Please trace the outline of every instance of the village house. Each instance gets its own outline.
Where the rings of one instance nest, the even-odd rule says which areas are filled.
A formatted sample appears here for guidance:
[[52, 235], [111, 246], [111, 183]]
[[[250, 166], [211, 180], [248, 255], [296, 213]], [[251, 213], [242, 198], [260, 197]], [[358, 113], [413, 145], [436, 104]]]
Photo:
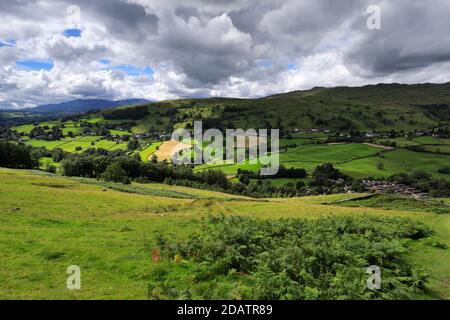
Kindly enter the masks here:
[[428, 193], [423, 192], [414, 188], [401, 184], [395, 182], [381, 181], [368, 180], [364, 180], [363, 183], [364, 187], [367, 191], [375, 193], [390, 194], [397, 194], [411, 196], [417, 199], [423, 199], [428, 197]]

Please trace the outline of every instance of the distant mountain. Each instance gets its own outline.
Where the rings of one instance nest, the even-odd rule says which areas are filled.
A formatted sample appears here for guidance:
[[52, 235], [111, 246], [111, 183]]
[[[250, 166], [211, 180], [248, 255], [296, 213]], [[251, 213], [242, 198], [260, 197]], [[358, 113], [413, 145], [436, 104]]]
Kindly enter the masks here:
[[91, 110], [101, 110], [113, 108], [123, 106], [132, 106], [149, 103], [150, 101], [143, 99], [133, 99], [113, 101], [97, 99], [88, 99], [86, 100], [74, 100], [56, 104], [51, 104], [38, 106], [33, 108], [10, 110], [11, 111], [30, 112], [34, 113], [47, 114], [72, 114], [83, 113], [87, 112]]

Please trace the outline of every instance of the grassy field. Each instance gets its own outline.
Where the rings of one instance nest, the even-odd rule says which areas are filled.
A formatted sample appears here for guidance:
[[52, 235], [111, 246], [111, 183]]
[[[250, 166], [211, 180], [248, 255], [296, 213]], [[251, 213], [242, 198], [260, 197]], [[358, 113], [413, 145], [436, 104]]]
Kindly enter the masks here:
[[70, 153], [74, 153], [78, 147], [82, 147], [82, 151], [91, 148], [101, 148], [109, 150], [127, 150], [127, 143], [121, 143], [117, 144], [115, 141], [111, 141], [104, 139], [99, 136], [81, 136], [83, 137], [69, 138], [65, 138], [60, 140], [52, 141], [39, 140], [31, 139], [26, 141], [26, 144], [36, 147], [44, 147], [51, 150], [58, 148]]
[[[369, 176], [378, 177], [387, 177], [397, 173], [405, 172], [410, 173], [413, 171], [424, 171], [429, 173], [438, 178], [450, 179], [448, 175], [439, 174], [438, 170], [446, 166], [450, 163], [450, 156], [446, 155], [433, 154], [420, 152], [416, 152], [403, 149], [400, 149], [384, 153], [382, 157], [377, 156], [354, 160], [350, 162], [338, 165], [337, 167], [346, 173], [354, 177], [361, 177], [361, 178]], [[382, 170], [378, 169], [378, 163], [383, 163], [384, 167]]]
[[[41, 173], [0, 169], [1, 186], [0, 221], [0, 299], [31, 299], [35, 298], [56, 299], [145, 299], [148, 285], [156, 266], [152, 261], [152, 251], [156, 246], [155, 238], [159, 233], [181, 239], [201, 227], [200, 218], [212, 214], [252, 216], [266, 219], [293, 218], [313, 219], [318, 217], [352, 215], [395, 217], [408, 217], [422, 221], [435, 229], [434, 239], [450, 244], [450, 215], [419, 211], [409, 212], [404, 209], [359, 207], [351, 208], [331, 204], [337, 201], [356, 197], [359, 195], [339, 195], [289, 199], [255, 200], [207, 191], [153, 184], [128, 186], [135, 191], [120, 192], [121, 185], [114, 186], [94, 181], [47, 176]], [[426, 296], [417, 298], [450, 298], [450, 276], [448, 270], [450, 263], [450, 249], [440, 249], [417, 241], [410, 244], [408, 254], [415, 263], [430, 274], [429, 291]], [[66, 290], [66, 268], [71, 265], [79, 265], [82, 271], [82, 288], [78, 291]]]
[[217, 165], [200, 165], [195, 167], [194, 171], [200, 171], [212, 169], [213, 170], [219, 170], [223, 172], [228, 175], [236, 175], [239, 169], [244, 170], [257, 172], [260, 170], [261, 166], [260, 164], [251, 164], [248, 160], [242, 163], [231, 164]]
[[44, 157], [39, 160], [39, 169], [44, 170], [46, 170], [50, 165], [56, 167], [54, 168], [58, 168], [60, 167], [60, 163], [54, 162], [52, 158], [48, 157]]
[[330, 162], [336, 164], [343, 163], [357, 159], [375, 155], [382, 150], [381, 149], [361, 144], [338, 144], [334, 145], [309, 145], [296, 148], [280, 154], [280, 161], [287, 166], [302, 167], [303, 163], [309, 169], [325, 162]]
[[450, 154], [450, 145], [427, 145], [425, 146], [424, 147], [425, 151], [433, 153], [441, 153]]
[[144, 161], [148, 161], [149, 157], [156, 152], [159, 146], [161, 146], [162, 142], [156, 142], [154, 143], [153, 143], [145, 149], [140, 152], [139, 154], [143, 162]]
[[[450, 179], [448, 175], [440, 174], [438, 170], [450, 164], [450, 156], [446, 154], [438, 154], [422, 152], [416, 152], [404, 149], [398, 149], [390, 151], [386, 151], [380, 148], [363, 144], [322, 144], [320, 145], [305, 145], [290, 149], [286, 152], [282, 151], [280, 154], [280, 163], [288, 168], [292, 167], [306, 169], [310, 175], [316, 167], [324, 163], [331, 163], [344, 173], [356, 178], [365, 178], [370, 176], [375, 178], [388, 177], [396, 173], [418, 171], [423, 171], [431, 173], [436, 178]], [[260, 164], [251, 164], [247, 160], [245, 163], [239, 164], [217, 165], [201, 165], [196, 167], [194, 171], [199, 171], [209, 169], [221, 170], [228, 175], [235, 175], [239, 169], [254, 171], [256, 172], [260, 170]], [[272, 180], [274, 184], [279, 185], [285, 180], [278, 181]], [[379, 163], [383, 163], [383, 168], [379, 169]]]
[[[74, 121], [62, 121], [54, 120], [56, 121], [40, 122], [39, 126], [43, 127], [48, 126], [50, 129], [54, 126], [64, 126], [61, 128], [64, 136], [68, 136], [69, 132], [71, 132], [76, 135], [81, 134], [83, 128], [75, 125]], [[12, 127], [11, 130], [23, 134], [28, 135], [35, 126], [34, 124], [26, 124], [28, 125], [23, 125]], [[93, 124], [102, 122], [103, 123], [114, 123], [114, 121], [106, 120], [101, 117], [95, 117], [97, 118], [84, 119], [85, 121]], [[120, 130], [110, 130], [111, 135], [131, 135], [131, 132]], [[45, 130], [49, 132], [51, 130]]]
[[421, 145], [426, 146], [445, 146], [445, 145], [449, 146], [450, 144], [450, 140], [448, 139], [441, 139], [430, 136], [425, 136], [423, 137], [400, 138], [390, 139], [380, 139], [376, 141], [379, 143], [388, 142], [390, 143], [395, 142], [397, 147], [406, 148], [404, 147], [419, 146]]
[[[373, 156], [382, 150], [382, 149], [361, 144], [338, 144], [332, 145], [322, 144], [320, 145], [306, 145], [290, 149], [286, 153], [281, 150], [280, 157], [280, 163], [289, 168], [291, 167], [307, 169], [311, 174], [311, 171], [321, 164], [329, 162], [336, 164], [343, 163], [364, 157]], [[241, 164], [217, 165], [203, 165], [196, 167], [196, 170], [214, 169], [221, 170], [228, 174], [236, 174], [238, 169], [254, 171], [259, 171], [260, 167], [260, 164], [251, 164], [247, 161]]]

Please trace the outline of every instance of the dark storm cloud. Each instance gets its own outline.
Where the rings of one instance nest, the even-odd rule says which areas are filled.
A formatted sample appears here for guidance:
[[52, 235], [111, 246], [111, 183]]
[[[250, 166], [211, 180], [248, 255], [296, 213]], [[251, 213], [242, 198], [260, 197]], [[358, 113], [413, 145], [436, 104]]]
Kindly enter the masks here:
[[118, 37], [130, 40], [143, 42], [146, 38], [157, 33], [158, 27], [158, 17], [150, 12], [146, 12], [145, 8], [138, 4], [130, 3], [120, 0], [79, 0], [72, 2], [79, 6], [83, 14], [99, 20], [108, 30], [111, 37]]
[[386, 75], [411, 69], [422, 68], [438, 63], [450, 61], [450, 12], [450, 1], [444, 0], [398, 0], [380, 2], [382, 30], [369, 30], [364, 27], [364, 21], [359, 20], [356, 24], [363, 34], [363, 39], [352, 47], [346, 58], [346, 63], [355, 68], [355, 71], [365, 76]]

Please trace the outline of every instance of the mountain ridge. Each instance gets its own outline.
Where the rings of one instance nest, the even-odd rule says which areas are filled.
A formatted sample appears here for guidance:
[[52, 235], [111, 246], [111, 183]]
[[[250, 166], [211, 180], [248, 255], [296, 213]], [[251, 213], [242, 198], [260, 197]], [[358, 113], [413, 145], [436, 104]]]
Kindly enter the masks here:
[[[136, 131], [145, 132], [152, 128], [170, 132], [174, 128], [186, 127], [190, 128], [195, 120], [203, 120], [207, 128], [277, 128], [291, 130], [309, 130], [316, 129], [340, 131], [359, 130], [423, 130], [450, 123], [450, 83], [438, 84], [410, 84], [381, 84], [356, 87], [315, 88], [308, 90], [283, 93], [262, 98], [248, 99], [217, 97], [198, 99], [181, 99], [156, 102], [147, 106], [147, 113], [141, 111], [141, 118], [135, 116], [140, 112], [129, 110], [137, 124]], [[125, 111], [104, 110], [100, 113], [110, 118], [126, 120], [127, 116]]]
[[87, 112], [91, 110], [101, 110], [113, 108], [123, 106], [132, 106], [136, 105], [150, 103], [153, 102], [145, 99], [132, 99], [116, 100], [94, 99], [76, 99], [58, 103], [41, 105], [36, 107], [31, 108], [15, 109], [10, 109], [0, 108], [0, 111], [7, 112], [23, 112], [47, 114], [51, 113], [62, 114], [70, 114], [83, 113]]

